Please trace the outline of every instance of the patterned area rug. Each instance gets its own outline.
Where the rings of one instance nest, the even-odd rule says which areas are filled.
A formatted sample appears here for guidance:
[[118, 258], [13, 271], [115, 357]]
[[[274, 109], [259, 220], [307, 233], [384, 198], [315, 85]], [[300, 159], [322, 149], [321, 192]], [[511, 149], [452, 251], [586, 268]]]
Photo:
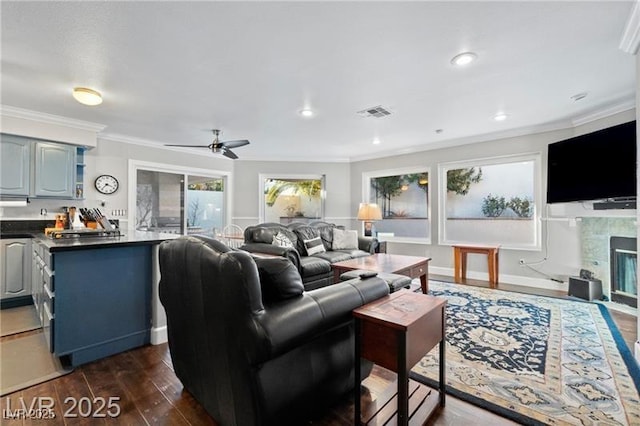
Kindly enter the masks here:
[[[446, 357], [447, 393], [523, 424], [582, 425], [640, 425], [640, 370], [605, 307], [599, 304], [430, 281], [430, 294], [447, 298], [447, 346]], [[437, 346], [411, 371], [411, 378], [434, 387], [438, 376], [438, 353]]]

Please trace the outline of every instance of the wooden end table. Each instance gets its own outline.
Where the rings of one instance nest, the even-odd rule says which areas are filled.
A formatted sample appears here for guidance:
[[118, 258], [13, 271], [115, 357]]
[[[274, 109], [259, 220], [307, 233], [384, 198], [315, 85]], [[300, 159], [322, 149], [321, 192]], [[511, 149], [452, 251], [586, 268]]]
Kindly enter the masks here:
[[369, 256], [361, 257], [345, 261], [332, 264], [334, 275], [334, 283], [340, 282], [340, 275], [345, 272], [353, 270], [362, 269], [374, 271], [381, 273], [390, 273], [408, 276], [411, 278], [419, 278], [421, 283], [421, 287], [423, 294], [428, 294], [428, 265], [431, 258], [390, 254], [377, 253]]
[[[391, 294], [354, 310], [353, 315], [355, 319], [355, 359], [354, 416], [356, 425], [367, 424], [385, 424], [394, 417], [398, 425], [406, 425], [410, 423], [422, 424], [433, 412], [437, 406], [445, 407], [445, 353], [446, 299], [421, 294], [409, 291], [399, 291]], [[368, 407], [365, 413], [361, 413], [361, 370], [360, 361], [361, 357], [397, 373], [397, 392], [388, 393], [388, 397], [381, 397]], [[439, 344], [439, 386], [437, 391], [408, 379], [409, 370], [427, 353], [437, 344]]]
[[467, 263], [467, 254], [472, 253], [487, 255], [488, 263], [488, 271], [490, 287], [494, 288], [497, 286], [499, 274], [499, 245], [453, 245], [454, 253], [454, 278], [455, 282], [459, 283], [464, 279], [466, 279]]

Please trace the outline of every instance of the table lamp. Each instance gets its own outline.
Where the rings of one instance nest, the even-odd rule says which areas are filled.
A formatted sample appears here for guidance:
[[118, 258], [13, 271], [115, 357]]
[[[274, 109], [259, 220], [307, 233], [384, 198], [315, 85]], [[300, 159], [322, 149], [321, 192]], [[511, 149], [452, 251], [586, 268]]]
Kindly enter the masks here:
[[382, 220], [382, 216], [380, 207], [374, 203], [360, 203], [358, 212], [357, 219], [364, 221], [364, 236], [373, 236], [375, 232], [373, 224], [374, 221]]

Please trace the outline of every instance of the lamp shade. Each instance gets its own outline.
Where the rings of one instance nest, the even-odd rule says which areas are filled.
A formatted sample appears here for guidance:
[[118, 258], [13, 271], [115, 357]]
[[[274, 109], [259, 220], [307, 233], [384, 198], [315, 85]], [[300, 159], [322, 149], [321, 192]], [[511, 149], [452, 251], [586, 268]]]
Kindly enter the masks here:
[[374, 203], [360, 203], [357, 218], [358, 220], [367, 221], [373, 221], [382, 220], [382, 216], [380, 207]]

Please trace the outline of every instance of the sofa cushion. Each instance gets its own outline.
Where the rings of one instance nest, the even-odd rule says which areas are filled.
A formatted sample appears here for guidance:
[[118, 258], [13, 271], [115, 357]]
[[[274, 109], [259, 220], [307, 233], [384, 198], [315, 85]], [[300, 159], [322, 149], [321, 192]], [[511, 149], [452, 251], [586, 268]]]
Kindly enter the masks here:
[[334, 252], [339, 253], [345, 254], [347, 255], [351, 258], [355, 258], [368, 256], [372, 255], [370, 253], [363, 250], [358, 249], [348, 250], [350, 249], [345, 249], [343, 250], [337, 250]]
[[267, 228], [262, 228], [260, 227], [253, 230], [252, 235], [252, 242], [259, 243], [263, 243], [272, 244], [274, 237], [274, 232]]
[[300, 258], [301, 274], [304, 277], [309, 277], [321, 274], [327, 273], [331, 273], [332, 270], [330, 262], [324, 259], [314, 256], [304, 256]]
[[313, 226], [317, 231], [322, 240], [326, 250], [332, 250], [333, 240], [333, 229], [336, 228], [334, 224], [321, 224], [323, 225], [318, 224]]
[[339, 251], [326, 251], [328, 252], [319, 253], [312, 256], [313, 257], [320, 258], [329, 262], [332, 264], [338, 262], [340, 262], [352, 259], [352, 257], [347, 253]]
[[321, 238], [319, 236], [308, 240], [304, 240], [305, 250], [309, 256], [324, 252], [326, 251]]
[[333, 235], [332, 250], [349, 249], [358, 249], [358, 235], [357, 231], [353, 230], [342, 230], [334, 227], [333, 231]]
[[278, 232], [275, 236], [274, 235], [272, 240], [273, 240], [272, 244], [281, 247], [294, 247], [294, 245], [290, 238], [282, 232]]
[[298, 296], [304, 292], [304, 288], [301, 277], [296, 268], [288, 259], [279, 257], [267, 258], [260, 258], [254, 257], [258, 269], [263, 297], [264, 301], [276, 301], [283, 300]]
[[303, 256], [308, 256], [304, 242], [304, 241], [313, 239], [319, 236], [318, 231], [314, 228], [307, 225], [300, 225], [293, 229], [293, 233], [297, 236], [297, 243], [296, 247], [299, 253]]

